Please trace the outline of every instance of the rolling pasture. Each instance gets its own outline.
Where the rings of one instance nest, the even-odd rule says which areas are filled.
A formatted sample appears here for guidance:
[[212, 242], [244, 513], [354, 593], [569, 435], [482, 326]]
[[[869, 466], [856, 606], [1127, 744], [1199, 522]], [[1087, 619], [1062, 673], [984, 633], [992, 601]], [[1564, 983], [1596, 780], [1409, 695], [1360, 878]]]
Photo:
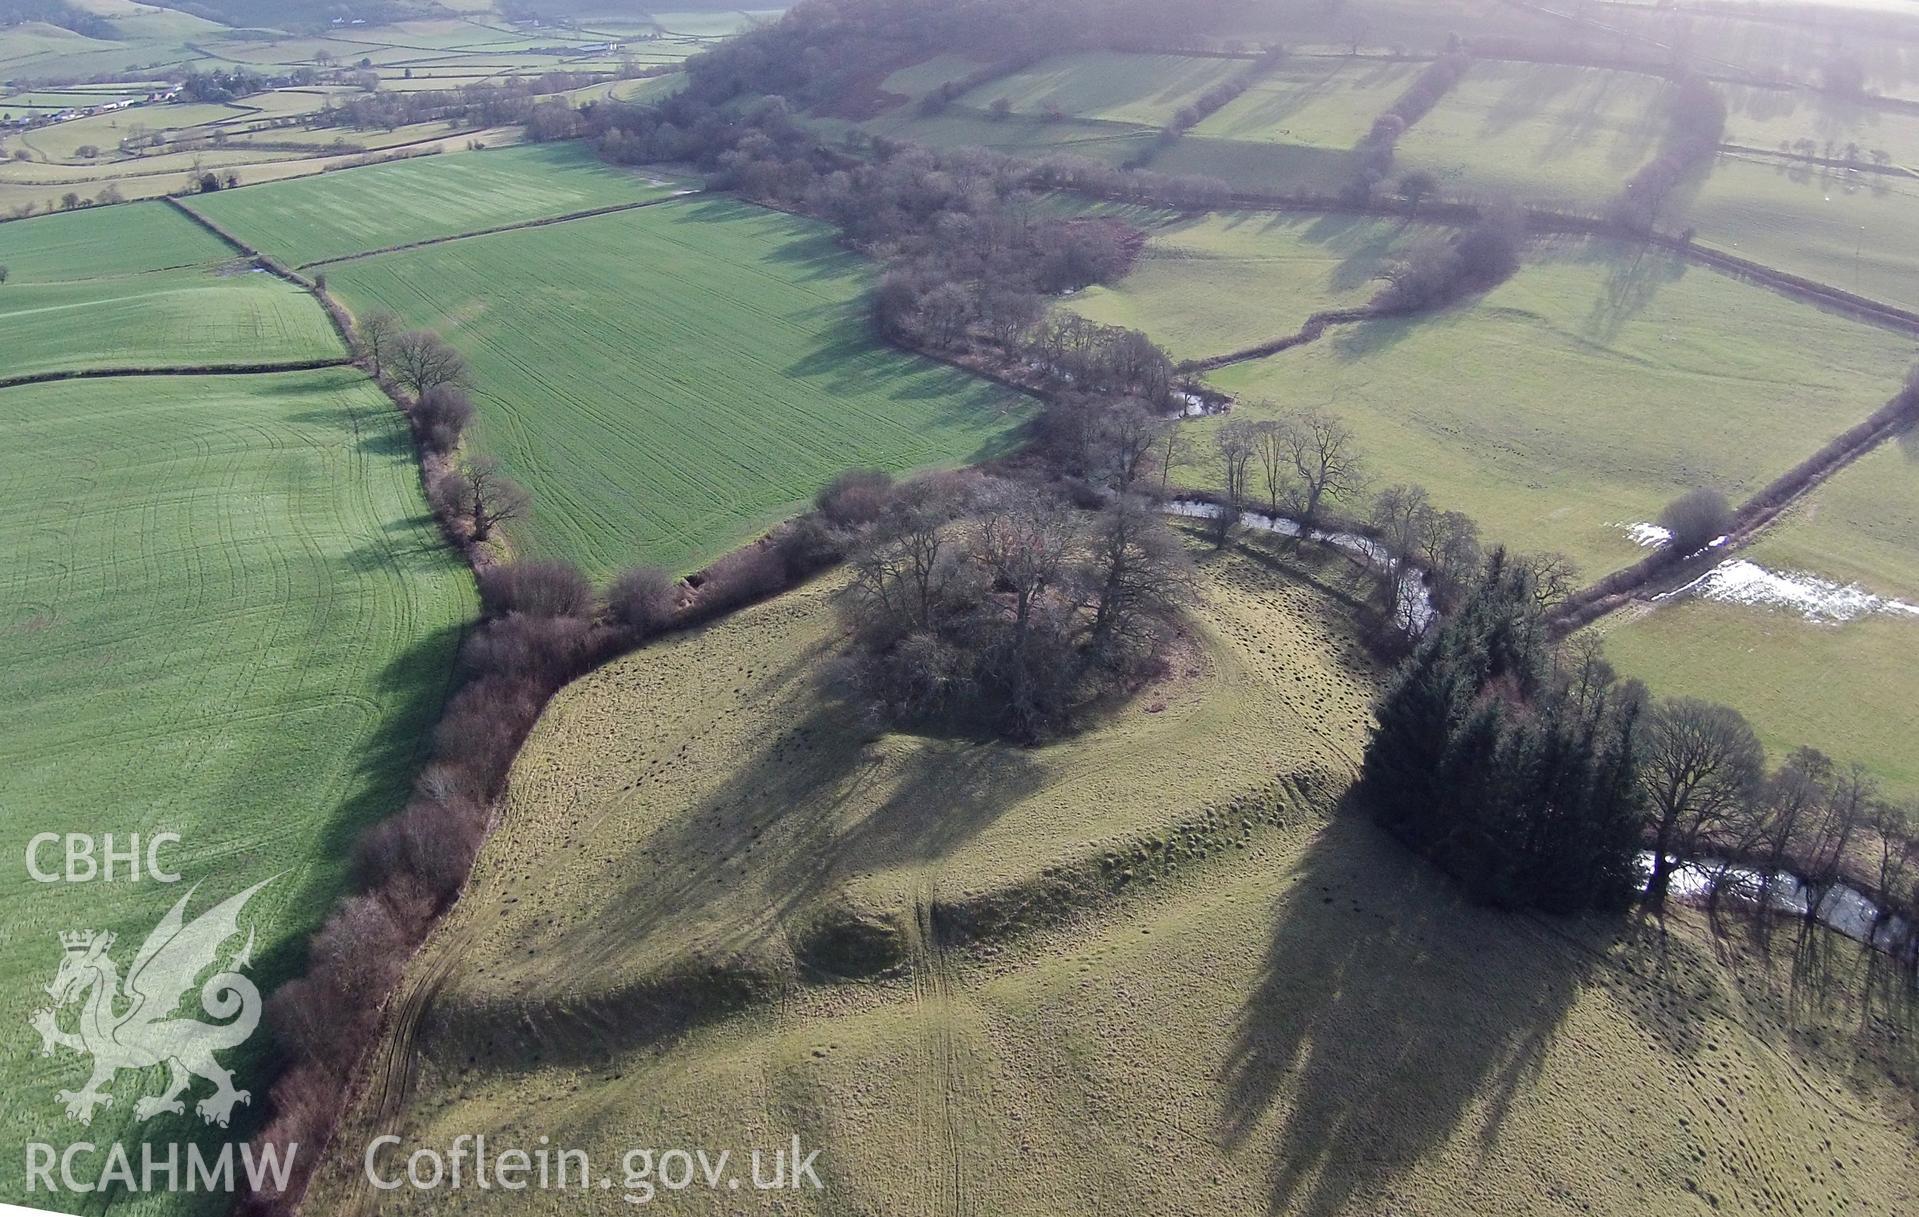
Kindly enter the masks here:
[[822, 225], [732, 201], [687, 201], [365, 259], [331, 267], [332, 288], [358, 316], [381, 307], [438, 330], [469, 355], [478, 388], [477, 449], [500, 457], [535, 496], [535, 516], [512, 530], [514, 543], [528, 553], [568, 557], [599, 577], [638, 560], [688, 571], [786, 515], [839, 471], [856, 464], [896, 470], [970, 462], [1009, 448], [1028, 413], [1024, 399], [940, 364], [899, 354], [870, 336], [861, 304], [870, 279], [867, 263], [840, 251]]
[[193, 199], [191, 206], [250, 244], [290, 264], [300, 265], [431, 238], [662, 197], [687, 187], [660, 182], [635, 170], [605, 164], [578, 143], [526, 145], [478, 154], [420, 158]]
[[292, 285], [232, 260], [232, 250], [185, 217], [158, 203], [48, 217], [0, 226], [0, 263], [12, 269], [7, 283], [0, 286], [0, 378], [93, 368], [202, 367], [343, 358], [346, 352], [316, 300]]
[[1919, 178], [1890, 176], [1722, 153], [1705, 180], [1690, 187], [1683, 205], [1683, 223], [1696, 228], [1699, 243], [1910, 310], [1919, 310]]
[[1666, 126], [1662, 102], [1667, 86], [1663, 79], [1646, 73], [1516, 62], [1476, 61], [1452, 90], [1398, 141], [1398, 171], [1422, 170], [1435, 174], [1448, 194], [1479, 195], [1507, 194], [1522, 200], [1597, 207], [1617, 194], [1631, 175], [1653, 155]]
[[[1642, 676], [1663, 693], [1688, 694], [1726, 701], [1746, 713], [1775, 753], [1806, 743], [1846, 762], [1861, 761], [1889, 788], [1901, 794], [1919, 794], [1919, 762], [1911, 743], [1919, 734], [1919, 714], [1910, 695], [1912, 657], [1919, 648], [1919, 613], [1882, 611], [1843, 621], [1811, 620], [1791, 608], [1707, 601], [1686, 597], [1600, 625], [1611, 658], [1627, 673]], [[1883, 446], [1829, 480], [1739, 556], [1774, 571], [1805, 574], [1919, 606], [1919, 450], [1909, 441]]]
[[[1231, 417], [1258, 419], [1274, 409], [1323, 408], [1344, 419], [1356, 434], [1375, 488], [1404, 480], [1425, 485], [1441, 506], [1473, 515], [1489, 538], [1526, 550], [1561, 550], [1593, 578], [1639, 557], [1623, 528], [1655, 517], [1667, 502], [1694, 486], [1714, 486], [1738, 502], [1880, 407], [1893, 395], [1911, 358], [1911, 339], [1837, 317], [1658, 252], [1597, 241], [1567, 243], [1537, 254], [1513, 279], [1475, 301], [1434, 314], [1337, 328], [1315, 344], [1211, 373], [1212, 382], [1241, 398]], [[1195, 424], [1200, 447], [1187, 477], [1201, 483], [1212, 478], [1210, 435], [1219, 421]], [[1467, 367], [1498, 368], [1498, 375], [1460, 375]]]
[[1373, 123], [1418, 77], [1421, 65], [1334, 59], [1292, 59], [1264, 72], [1242, 95], [1202, 121], [1189, 133], [1191, 138], [1247, 143], [1266, 143], [1341, 150], [1351, 149], [1365, 138]]
[[1242, 72], [1246, 64], [1237, 60], [1161, 55], [1128, 55], [1102, 51], [1051, 57], [1023, 70], [988, 83], [960, 97], [956, 105], [983, 113], [997, 100], [1005, 98], [1014, 114], [1032, 116], [1055, 112], [1068, 117], [1157, 128], [1165, 125], [1180, 109], [1196, 101], [1203, 93]]
[[1223, 211], [1154, 228], [1135, 268], [1117, 284], [1093, 287], [1075, 296], [1067, 306], [1091, 320], [1147, 331], [1178, 360], [1224, 355], [1295, 332], [1314, 311], [1362, 306], [1381, 288], [1376, 277], [1398, 252], [1436, 230], [1392, 220], [1334, 214], [1314, 216]]
[[[11, 693], [0, 710], [0, 838], [17, 866], [35, 832], [179, 833], [183, 841], [161, 859], [202, 888], [193, 909], [277, 874], [257, 899], [255, 975], [264, 989], [291, 973], [294, 946], [313, 929], [346, 878], [347, 846], [360, 827], [400, 805], [450, 679], [453, 650], [474, 607], [470, 579], [428, 520], [404, 423], [361, 373], [332, 369], [279, 375], [103, 379], [0, 389], [9, 440], [0, 456], [0, 546], [10, 557], [0, 581], [0, 659]], [[130, 953], [182, 891], [149, 882], [49, 886], [15, 880], [0, 899], [9, 931], [0, 943], [0, 1016], [18, 1030], [1, 1071], [0, 1131], [15, 1146], [63, 1128], [54, 1090], [84, 1081], [85, 1064], [69, 1054], [42, 1059], [22, 1035], [56, 961], [55, 930], [112, 929]], [[98, 1114], [88, 1136], [101, 1144], [132, 1129], [132, 1078], [122, 1074], [117, 1104]], [[193, 1116], [147, 1124], [145, 1134], [167, 1141], [207, 1135]], [[0, 1195], [21, 1194], [20, 1156], [0, 1162]], [[239, 1061], [243, 1085], [264, 1082], [258, 1055]]]
[[[611, 665], [562, 693], [519, 759], [505, 819], [458, 910], [414, 967], [404, 1048], [347, 1123], [353, 1145], [390, 1130], [433, 1144], [476, 1126], [516, 1143], [543, 1134], [602, 1159], [673, 1133], [693, 1144], [770, 1147], [795, 1131], [819, 1156], [824, 1191], [792, 1192], [794, 1212], [1299, 1212], [1354, 1217], [1406, 1209], [1446, 1216], [1534, 1212], [1544, 1171], [1571, 1208], [1611, 1217], [1709, 1206], [1721, 1214], [1834, 1213], [1839, 1194], [1890, 1212], [1911, 1194], [1890, 1045], [1822, 1017], [1816, 1038], [1786, 1031], [1782, 994], [1754, 963], [1717, 959], [1692, 915], [1676, 915], [1665, 938], [1606, 922], [1548, 924], [1466, 905], [1446, 880], [1378, 835], [1359, 812], [1326, 818], [1363, 743], [1375, 672], [1314, 570], [1257, 549], [1203, 556], [1199, 625], [1174, 671], [1085, 736], [1037, 750], [875, 731], [833, 703], [831, 580]], [[430, 1197], [367, 1190], [358, 1162], [339, 1162], [312, 1194], [323, 1212], [429, 1212]], [[567, 1210], [612, 1213], [626, 1208], [617, 1189], [566, 1195]], [[473, 1212], [522, 1212], [516, 1199], [470, 1192]], [[673, 1211], [695, 1211], [694, 1195], [660, 1195]]]

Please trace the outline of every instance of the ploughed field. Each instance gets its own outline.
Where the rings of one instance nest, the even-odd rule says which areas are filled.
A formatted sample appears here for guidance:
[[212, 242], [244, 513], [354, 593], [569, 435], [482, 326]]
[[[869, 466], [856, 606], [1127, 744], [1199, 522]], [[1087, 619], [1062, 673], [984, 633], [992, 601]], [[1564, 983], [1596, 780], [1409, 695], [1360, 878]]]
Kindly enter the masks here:
[[[410, 1149], [485, 1128], [491, 1146], [551, 1144], [583, 1149], [613, 1187], [540, 1195], [534, 1211], [623, 1211], [629, 1190], [620, 1159], [631, 1146], [729, 1148], [742, 1175], [752, 1148], [817, 1147], [824, 1190], [788, 1193], [794, 1211], [1173, 1212], [1536, 1213], [1543, 1170], [1568, 1208], [1620, 1216], [1707, 1204], [1720, 1213], [1895, 1211], [1913, 1198], [1896, 1048], [1814, 1015], [1817, 1037], [1785, 1030], [1782, 978], [1741, 957], [1722, 963], [1687, 913], [1663, 942], [1611, 923], [1538, 922], [1465, 906], [1447, 882], [1338, 804], [1364, 740], [1379, 674], [1321, 581], [1337, 575], [1255, 543], [1202, 558], [1197, 624], [1166, 675], [1079, 738], [1033, 750], [876, 730], [838, 701], [832, 579], [614, 663], [562, 693], [519, 758], [505, 815], [464, 900], [415, 964], [346, 1138], [354, 1146], [391, 1132]], [[432, 1196], [368, 1189], [357, 1157], [323, 1173], [309, 1202], [342, 1213], [432, 1211]], [[472, 1212], [528, 1212], [526, 1196], [465, 1191]], [[703, 1189], [651, 1195], [667, 1211], [710, 1211], [715, 1197]]]
[[871, 265], [840, 250], [824, 225], [728, 199], [693, 198], [611, 215], [480, 237], [331, 266], [330, 287], [358, 316], [382, 308], [439, 331], [472, 360], [480, 416], [469, 446], [499, 458], [535, 495], [534, 514], [510, 530], [516, 553], [570, 558], [598, 577], [639, 561], [688, 571], [794, 513], [817, 489], [848, 466], [906, 469], [969, 463], [1010, 449], [1029, 413], [1026, 399], [939, 363], [898, 353], [873, 337], [863, 309]]
[[[0, 709], [0, 841], [18, 867], [35, 833], [113, 834], [120, 850], [132, 834], [179, 833], [159, 859], [185, 882], [8, 883], [0, 902], [9, 931], [0, 946], [0, 1018], [18, 1030], [0, 1071], [0, 1128], [13, 1146], [70, 1129], [54, 1091], [80, 1088], [90, 1063], [70, 1052], [43, 1058], [27, 1024], [59, 962], [58, 930], [112, 930], [123, 965], [189, 884], [201, 883], [189, 914], [272, 877], [252, 906], [254, 977], [265, 991], [295, 970], [297, 950], [344, 884], [351, 839], [402, 801], [450, 680], [454, 648], [474, 606], [470, 580], [427, 519], [405, 425], [382, 394], [354, 369], [282, 374], [83, 380], [0, 389], [8, 442], [0, 456], [0, 547], [10, 556], [0, 580], [0, 661], [10, 692]], [[193, 1111], [133, 1128], [134, 1099], [162, 1088], [165, 1071], [122, 1074], [84, 1138], [103, 1146], [121, 1135], [171, 1141], [211, 1135]], [[257, 1116], [266, 1081], [261, 1039], [229, 1062], [253, 1090]], [[22, 1193], [21, 1157], [0, 1162], [0, 1195]], [[42, 849], [41, 868], [60, 871], [61, 847]], [[221, 1211], [226, 1198], [203, 1199], [207, 1213]]]

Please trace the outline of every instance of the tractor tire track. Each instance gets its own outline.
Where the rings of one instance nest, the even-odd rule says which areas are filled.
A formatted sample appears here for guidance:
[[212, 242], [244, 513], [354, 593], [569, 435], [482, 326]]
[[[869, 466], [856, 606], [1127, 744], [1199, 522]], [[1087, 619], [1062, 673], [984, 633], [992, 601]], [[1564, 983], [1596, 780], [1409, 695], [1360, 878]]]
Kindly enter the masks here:
[[915, 885], [913, 894], [914, 914], [910, 947], [913, 1000], [920, 1021], [922, 1065], [918, 1072], [917, 1116], [921, 1133], [921, 1212], [930, 1217], [958, 1217], [971, 1211], [965, 1199], [964, 1152], [959, 1095], [964, 1086], [963, 1067], [953, 1028], [955, 998], [950, 967], [941, 947], [934, 912], [934, 878], [925, 874]]

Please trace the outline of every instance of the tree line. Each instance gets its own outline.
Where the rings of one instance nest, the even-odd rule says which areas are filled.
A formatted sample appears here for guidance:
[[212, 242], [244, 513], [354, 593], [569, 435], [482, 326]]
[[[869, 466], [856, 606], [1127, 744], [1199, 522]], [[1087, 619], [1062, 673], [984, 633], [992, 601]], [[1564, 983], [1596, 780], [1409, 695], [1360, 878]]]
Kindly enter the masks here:
[[[1755, 731], [1738, 711], [1691, 697], [1655, 699], [1641, 683], [1619, 679], [1590, 637], [1554, 644], [1546, 620], [1555, 598], [1537, 566], [1496, 549], [1478, 570], [1460, 604], [1398, 669], [1380, 704], [1357, 789], [1384, 828], [1458, 878], [1475, 898], [1498, 906], [1566, 911], [1624, 908], [1637, 899], [1652, 911], [1664, 908], [1676, 866], [1691, 859], [1718, 858], [1716, 880], [1737, 865], [1798, 874], [1812, 894], [1806, 918], [1814, 917], [1822, 894], [1844, 877], [1875, 893], [1884, 912], [1919, 909], [1919, 809], [1885, 795], [1861, 767], [1845, 767], [1812, 749], [1799, 748], [1772, 769]], [[1749, 908], [1768, 918], [1771, 892], [1747, 892]], [[1644, 848], [1654, 856], [1642, 895], [1636, 855]], [[1710, 898], [1716, 912], [1728, 886], [1720, 882]]]

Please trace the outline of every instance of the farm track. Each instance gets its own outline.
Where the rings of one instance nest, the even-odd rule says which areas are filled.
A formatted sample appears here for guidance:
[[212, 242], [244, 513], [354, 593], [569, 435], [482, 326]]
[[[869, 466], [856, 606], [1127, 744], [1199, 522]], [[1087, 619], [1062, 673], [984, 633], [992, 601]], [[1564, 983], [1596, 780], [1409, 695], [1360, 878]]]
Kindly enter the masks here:
[[533, 220], [524, 221], [461, 233], [424, 239], [351, 254], [337, 256], [304, 263], [295, 269], [303, 271], [390, 254], [430, 247], [475, 238], [537, 228], [674, 203], [706, 192], [698, 190], [689, 190], [666, 197], [613, 205]]

